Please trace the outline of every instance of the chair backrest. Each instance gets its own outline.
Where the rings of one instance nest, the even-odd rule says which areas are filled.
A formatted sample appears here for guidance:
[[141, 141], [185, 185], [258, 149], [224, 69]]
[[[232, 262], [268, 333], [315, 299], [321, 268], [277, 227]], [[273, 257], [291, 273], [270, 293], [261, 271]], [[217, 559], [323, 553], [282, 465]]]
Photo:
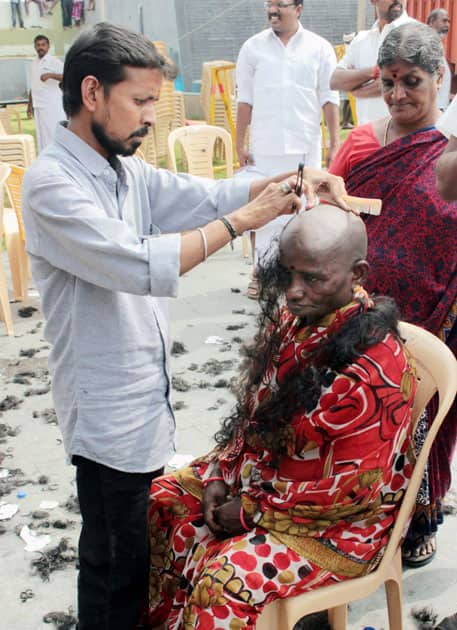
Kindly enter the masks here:
[[191, 125], [173, 130], [168, 137], [168, 149], [170, 164], [173, 171], [177, 172], [176, 158], [175, 153], [175, 143], [178, 141], [182, 146], [188, 166], [189, 173], [200, 176], [214, 178], [213, 161], [214, 148], [217, 140], [222, 141], [224, 147], [227, 173], [227, 177], [233, 177], [233, 153], [232, 140], [230, 135], [224, 128], [208, 125]]
[[5, 135], [0, 135], [0, 160], [7, 163], [23, 167], [28, 167], [36, 157], [35, 143], [33, 137], [29, 134], [9, 134]]
[[22, 217], [22, 185], [25, 169], [15, 165], [10, 165], [10, 173], [6, 180], [6, 187], [11, 204], [16, 214], [19, 231], [22, 240], [25, 242], [25, 232]]
[[403, 500], [385, 552], [379, 568], [391, 563], [396, 552], [408, 527], [432, 444], [444, 419], [454, 400], [457, 392], [457, 361], [450, 349], [439, 339], [431, 333], [413, 324], [402, 322], [400, 326], [400, 334], [406, 341], [406, 347], [414, 359], [416, 365], [418, 381], [417, 391], [414, 400], [412, 417], [415, 428], [421, 414], [434, 394], [438, 392], [439, 404], [437, 413], [430, 427], [425, 441], [416, 462], [412, 476]]
[[[150, 129], [148, 134], [144, 138], [141, 145], [140, 149], [143, 157], [146, 162], [154, 166], [158, 166], [158, 160], [156, 144], [155, 133], [154, 129]], [[137, 152], [138, 155], [138, 149]]]
[[[4, 187], [7, 179], [10, 174], [11, 170], [9, 165], [0, 162], [0, 236], [2, 233], [3, 220], [4, 200]], [[0, 254], [1, 252], [1, 241], [0, 243]]]
[[0, 121], [4, 129], [5, 133], [10, 134], [12, 134], [11, 118], [10, 111], [6, 108], [0, 108]]

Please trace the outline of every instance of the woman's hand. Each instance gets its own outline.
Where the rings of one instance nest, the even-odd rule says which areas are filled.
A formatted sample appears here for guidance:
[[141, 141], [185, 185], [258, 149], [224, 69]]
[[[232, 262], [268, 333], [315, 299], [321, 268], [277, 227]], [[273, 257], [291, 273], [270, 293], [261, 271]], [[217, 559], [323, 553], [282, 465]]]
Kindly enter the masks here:
[[240, 512], [242, 505], [239, 497], [235, 497], [216, 508], [214, 512], [214, 519], [218, 524], [222, 524], [223, 532], [228, 536], [235, 536], [246, 532], [246, 530], [240, 519]]
[[228, 486], [222, 481], [213, 481], [208, 484], [204, 490], [202, 502], [202, 507], [204, 519], [210, 530], [215, 534], [220, 534], [225, 530], [218, 522], [214, 515], [217, 508], [227, 502], [227, 496], [229, 492]]

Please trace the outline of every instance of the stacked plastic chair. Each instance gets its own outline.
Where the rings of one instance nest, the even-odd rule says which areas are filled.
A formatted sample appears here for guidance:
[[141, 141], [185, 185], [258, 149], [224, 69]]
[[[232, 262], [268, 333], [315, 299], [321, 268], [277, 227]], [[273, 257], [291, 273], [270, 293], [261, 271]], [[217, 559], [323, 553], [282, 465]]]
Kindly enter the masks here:
[[19, 166], [25, 168], [29, 166], [36, 157], [36, 151], [33, 136], [26, 134], [9, 134], [5, 135], [0, 135], [0, 161]]
[[[175, 115], [175, 93], [173, 81], [164, 81], [161, 89], [160, 98], [156, 105], [156, 122], [154, 127], [154, 131], [156, 146], [156, 154], [159, 161], [167, 158], [167, 139], [172, 127]], [[164, 42], [158, 41], [153, 42], [159, 52], [166, 57], [166, 46]]]
[[[236, 113], [237, 107], [235, 93], [235, 66], [232, 62], [221, 60], [204, 62], [202, 69], [201, 100], [202, 108], [204, 113], [205, 119], [209, 124], [222, 127], [231, 133], [233, 142], [235, 141], [234, 134], [234, 128], [236, 125]], [[214, 70], [219, 70], [220, 82], [214, 80]], [[228, 118], [226, 108], [227, 102], [231, 113], [232, 125]], [[212, 107], [212, 97], [214, 99]]]
[[15, 300], [25, 302], [28, 300], [29, 279], [29, 263], [25, 245], [25, 234], [22, 216], [22, 185], [25, 169], [21, 167], [9, 164], [10, 172], [6, 180], [6, 188], [12, 209], [5, 210], [3, 218], [3, 228], [10, 266]]
[[[3, 266], [3, 258], [0, 244], [0, 318], [5, 321], [7, 335], [12, 336], [14, 333], [11, 310], [10, 308], [8, 290], [6, 279], [6, 275]], [[0, 163], [0, 228], [3, 224], [3, 215], [4, 185], [10, 173], [10, 168], [8, 165]]]

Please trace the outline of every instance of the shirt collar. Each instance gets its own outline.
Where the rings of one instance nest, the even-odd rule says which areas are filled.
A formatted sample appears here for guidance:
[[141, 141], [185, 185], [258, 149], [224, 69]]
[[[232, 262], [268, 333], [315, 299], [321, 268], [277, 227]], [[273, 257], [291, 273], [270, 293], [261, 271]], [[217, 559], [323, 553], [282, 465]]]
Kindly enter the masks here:
[[116, 167], [112, 167], [108, 160], [101, 155], [77, 135], [68, 129], [66, 123], [62, 123], [57, 126], [55, 137], [55, 142], [61, 145], [89, 170], [95, 177], [99, 176], [108, 168], [114, 168], [117, 175], [122, 176], [124, 170], [119, 159], [115, 158]]
[[[303, 34], [305, 30], [300, 21], [298, 23], [298, 28], [296, 32], [291, 38], [288, 43], [289, 43], [295, 39]], [[277, 40], [281, 41], [278, 35], [274, 32], [273, 28], [270, 27], [270, 37], [272, 37], [276, 40]]]
[[395, 28], [399, 26], [405, 21], [409, 21], [412, 19], [408, 15], [406, 9], [405, 9], [400, 17], [390, 23], [385, 25], [382, 31], [379, 31], [379, 20], [376, 20], [371, 29], [379, 32], [389, 32]]

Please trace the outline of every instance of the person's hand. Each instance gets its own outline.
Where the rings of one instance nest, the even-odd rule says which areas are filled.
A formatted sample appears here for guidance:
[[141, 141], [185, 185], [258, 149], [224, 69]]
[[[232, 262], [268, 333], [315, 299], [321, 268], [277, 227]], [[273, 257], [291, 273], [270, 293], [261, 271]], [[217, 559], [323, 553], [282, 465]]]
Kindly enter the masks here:
[[243, 207], [226, 216], [235, 228], [238, 234], [248, 230], [254, 230], [262, 227], [277, 217], [284, 214], [291, 214], [295, 208], [300, 207], [301, 202], [299, 197], [293, 191], [293, 186], [297, 178], [289, 178], [281, 183], [270, 183], [251, 201]]
[[333, 145], [328, 147], [327, 151], [326, 160], [326, 165], [327, 169], [330, 166], [334, 159], [338, 151], [339, 147], [338, 145]]
[[344, 200], [343, 196], [347, 195], [343, 178], [318, 169], [310, 168], [304, 168], [303, 191], [307, 199], [307, 207], [310, 208], [316, 205], [315, 194], [324, 193], [322, 197], [347, 211], [351, 211], [351, 209]]
[[229, 536], [234, 536], [247, 532], [240, 520], [241, 501], [239, 497], [235, 497], [216, 508], [214, 512], [214, 518], [217, 523], [222, 523], [224, 533]]
[[43, 73], [40, 77], [41, 81], [45, 82], [53, 77], [53, 74], [51, 73]]
[[240, 165], [240, 167], [242, 167], [248, 164], [254, 164], [254, 162], [253, 158], [248, 149], [243, 146], [241, 147], [237, 147], [237, 152]]
[[27, 108], [27, 118], [30, 119], [33, 117], [33, 107], [30, 105], [28, 105]]
[[210, 530], [215, 534], [221, 534], [224, 530], [215, 518], [214, 515], [216, 509], [221, 505], [227, 502], [227, 497], [229, 490], [226, 484], [222, 481], [212, 481], [205, 487], [202, 502], [202, 507], [204, 519]]
[[355, 98], [368, 98], [377, 97], [382, 95], [382, 87], [381, 82], [379, 78], [369, 81], [368, 82], [350, 91]]

